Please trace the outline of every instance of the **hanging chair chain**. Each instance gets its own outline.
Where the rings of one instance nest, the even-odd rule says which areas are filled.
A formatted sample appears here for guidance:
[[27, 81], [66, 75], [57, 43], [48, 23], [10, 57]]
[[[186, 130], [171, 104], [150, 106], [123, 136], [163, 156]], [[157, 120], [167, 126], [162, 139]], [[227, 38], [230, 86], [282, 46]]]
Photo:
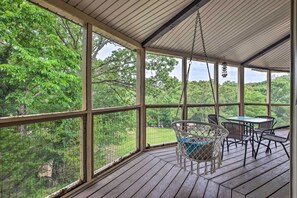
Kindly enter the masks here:
[[[187, 70], [185, 82], [183, 85], [182, 93], [181, 93], [175, 117], [177, 118], [178, 112], [179, 112], [179, 108], [180, 108], [183, 96], [185, 93], [185, 89], [186, 89], [189, 76], [189, 74], [192, 63], [193, 56], [195, 44], [196, 39], [196, 35], [198, 23], [199, 13], [197, 12], [195, 23], [194, 30], [194, 32], [192, 44], [190, 56], [190, 59], [189, 64]], [[182, 110], [182, 112], [185, 112], [185, 105], [183, 105]]]
[[209, 67], [208, 60], [208, 56], [206, 52], [206, 49], [204, 37], [202, 26], [201, 18], [200, 13], [198, 8], [197, 12], [199, 23], [201, 38], [203, 50], [204, 55], [206, 64], [207, 64], [208, 75], [211, 88], [213, 99], [214, 105], [215, 115], [218, 116], [218, 106], [215, 95], [212, 81]]
[[[210, 71], [208, 61], [208, 57], [206, 51], [205, 42], [202, 27], [201, 17], [200, 15], [199, 8], [198, 8], [196, 16], [195, 24], [194, 29], [194, 33], [193, 38], [191, 51], [189, 65], [187, 69], [186, 77], [185, 82], [183, 86], [182, 92], [180, 98], [178, 105], [175, 118], [176, 116], [176, 119], [181, 105], [182, 98], [185, 92], [185, 88], [186, 89], [189, 77], [190, 70], [192, 63], [193, 56], [196, 38], [196, 35], [198, 23], [199, 23], [201, 39], [202, 43], [203, 51], [205, 59], [206, 65], [207, 65], [208, 75], [212, 92], [213, 99], [215, 107], [215, 113], [218, 117], [218, 108], [216, 100], [213, 86]], [[182, 110], [182, 112], [185, 112], [185, 105], [183, 105]]]

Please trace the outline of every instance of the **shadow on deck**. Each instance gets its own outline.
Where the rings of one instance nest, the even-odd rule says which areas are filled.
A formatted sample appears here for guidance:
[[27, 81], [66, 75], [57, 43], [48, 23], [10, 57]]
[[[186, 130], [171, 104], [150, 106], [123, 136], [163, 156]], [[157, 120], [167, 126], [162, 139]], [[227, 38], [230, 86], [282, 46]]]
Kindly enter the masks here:
[[[188, 162], [187, 172], [176, 165], [175, 147], [157, 149], [145, 152], [122, 167], [75, 196], [76, 197], [105, 197], [109, 198], [116, 197], [137, 197], [141, 198], [146, 197], [207, 197], [238, 198], [242, 197], [257, 198], [269, 197], [276, 198], [283, 197], [281, 198], [289, 197], [290, 163], [283, 149], [280, 145], [275, 149], [273, 143], [272, 150], [272, 154], [265, 153], [265, 148], [261, 148], [256, 160], [252, 156], [252, 150], [250, 144], [248, 149], [246, 165], [247, 166], [243, 167], [244, 146], [239, 145], [238, 147], [232, 146], [228, 154], [225, 150], [222, 167], [213, 174], [201, 175], [199, 176], [195, 174], [191, 175], [189, 171], [191, 169]], [[285, 145], [289, 150], [289, 142]]]

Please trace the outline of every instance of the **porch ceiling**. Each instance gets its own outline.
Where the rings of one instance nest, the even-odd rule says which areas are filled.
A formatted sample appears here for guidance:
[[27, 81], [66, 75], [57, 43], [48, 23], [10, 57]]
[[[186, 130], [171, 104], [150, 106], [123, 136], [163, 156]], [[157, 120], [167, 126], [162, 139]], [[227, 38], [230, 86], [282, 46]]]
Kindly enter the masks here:
[[[239, 0], [225, 1], [212, 0], [207, 3], [202, 5], [201, 11], [203, 29], [207, 52], [209, 56], [220, 60], [227, 60], [238, 63], [242, 63], [259, 52], [281, 39], [290, 33], [290, 0], [284, 0], [273, 1], [267, 0], [261, 1], [257, 0], [241, 1]], [[175, 18], [178, 13], [182, 13], [194, 0], [85, 0], [64, 0], [65, 3], [71, 6], [75, 11], [83, 13], [110, 27], [120, 33], [141, 44], [145, 44], [145, 41], [163, 26], [171, 20]], [[190, 53], [196, 12], [188, 16], [183, 18], [181, 23], [173, 23], [173, 25], [167, 27], [168, 31], [153, 42], [145, 45], [147, 47], [184, 53]], [[260, 67], [265, 67], [276, 68], [279, 70], [289, 70], [290, 66], [290, 49], [289, 40], [268, 52], [262, 57], [260, 57], [247, 64]], [[196, 55], [203, 55], [200, 34], [198, 34], [194, 51]], [[49, 2], [49, 0], [43, 0]]]

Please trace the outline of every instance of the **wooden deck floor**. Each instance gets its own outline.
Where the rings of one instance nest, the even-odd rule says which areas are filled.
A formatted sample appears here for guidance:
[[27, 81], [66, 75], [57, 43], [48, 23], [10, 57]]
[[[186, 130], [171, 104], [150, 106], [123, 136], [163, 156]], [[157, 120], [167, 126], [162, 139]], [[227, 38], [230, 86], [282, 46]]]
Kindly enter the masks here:
[[[213, 174], [202, 175], [190, 174], [189, 166], [185, 172], [176, 165], [175, 148], [173, 147], [149, 151], [142, 154], [122, 167], [79, 194], [74, 197], [104, 197], [108, 198], [117, 197], [137, 197], [141, 198], [145, 197], [149, 197], [153, 198], [158, 197], [206, 197], [239, 198], [243, 197], [256, 198], [270, 197], [273, 198], [284, 198], [289, 197], [290, 163], [282, 147], [272, 148], [272, 154], [265, 154], [265, 147], [260, 150], [256, 160], [251, 155], [251, 146], [249, 146], [247, 157], [246, 166], [243, 168], [243, 159], [244, 147], [240, 145], [237, 149], [234, 145], [230, 150], [229, 153], [225, 152], [221, 168]], [[285, 146], [289, 149], [289, 143]]]

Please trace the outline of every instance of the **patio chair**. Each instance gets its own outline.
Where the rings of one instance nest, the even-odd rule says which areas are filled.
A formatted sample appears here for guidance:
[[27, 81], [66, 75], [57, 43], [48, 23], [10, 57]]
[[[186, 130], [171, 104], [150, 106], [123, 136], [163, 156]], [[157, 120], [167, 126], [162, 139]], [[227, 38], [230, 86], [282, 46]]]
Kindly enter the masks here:
[[260, 133], [264, 130], [266, 129], [270, 129], [274, 127], [275, 126], [277, 122], [275, 118], [271, 116], [256, 116], [256, 118], [260, 118], [271, 119], [271, 121], [259, 124], [258, 123], [258, 128], [254, 128], [254, 130], [255, 132]]
[[[229, 132], [229, 134], [223, 142], [222, 147], [222, 158], [223, 160], [224, 145], [226, 140], [227, 146], [227, 150], [229, 153], [229, 146], [234, 143], [237, 144], [244, 144], [245, 146], [244, 162], [243, 164], [245, 167], [246, 159], [247, 147], [249, 140], [251, 143], [253, 148], [253, 146], [252, 137], [248, 135], [247, 135], [246, 131], [248, 131], [250, 127], [244, 124], [231, 122], [222, 122], [222, 124]], [[230, 141], [229, 140], [230, 138], [234, 140]], [[254, 153], [254, 149], [253, 149], [253, 153]]]
[[191, 175], [193, 172], [193, 161], [197, 162], [197, 173], [199, 176], [199, 169], [200, 163], [205, 162], [204, 174], [207, 174], [207, 162], [210, 162], [210, 172], [213, 173], [215, 172], [216, 168], [215, 164], [218, 163], [217, 167], [219, 168], [221, 164], [221, 151], [220, 146], [223, 141], [228, 134], [227, 130], [221, 126], [215, 125], [208, 123], [201, 122], [189, 120], [180, 120], [172, 123], [172, 127], [176, 133], [177, 143], [176, 152], [177, 162], [182, 168], [182, 158], [184, 158], [184, 163], [183, 167], [186, 171], [186, 159], [189, 159], [191, 163]]
[[223, 121], [227, 121], [225, 117], [218, 115], [218, 116], [215, 114], [209, 114], [208, 117], [208, 122], [212, 124], [219, 125], [221, 125], [222, 120]]
[[[290, 133], [290, 129], [288, 132], [287, 137], [283, 137], [275, 134], [275, 132], [279, 131], [283, 131], [284, 130], [289, 129], [290, 126], [288, 125], [284, 126], [282, 126], [274, 128], [263, 130], [261, 133], [257, 148], [256, 154], [255, 155], [255, 159], [257, 155], [259, 150], [260, 145], [264, 145], [267, 147], [266, 152], [266, 153], [270, 151], [271, 154], [270, 144], [272, 140], [273, 141], [274, 141], [276, 145], [276, 143], [280, 143], [285, 151], [289, 159], [290, 157], [290, 156], [288, 152], [285, 147], [284, 143], [288, 141], [289, 139]], [[268, 140], [268, 145], [263, 144], [262, 141], [264, 140]]]
[[[268, 129], [274, 128], [274, 126], [275, 126], [277, 122], [275, 118], [271, 116], [256, 116], [256, 118], [260, 118], [271, 119], [271, 121], [259, 124], [258, 123], [258, 128], [254, 128], [254, 131], [256, 135], [257, 140], [260, 138], [258, 137], [261, 133], [263, 130]], [[275, 142], [275, 147], [277, 147], [277, 145]]]

